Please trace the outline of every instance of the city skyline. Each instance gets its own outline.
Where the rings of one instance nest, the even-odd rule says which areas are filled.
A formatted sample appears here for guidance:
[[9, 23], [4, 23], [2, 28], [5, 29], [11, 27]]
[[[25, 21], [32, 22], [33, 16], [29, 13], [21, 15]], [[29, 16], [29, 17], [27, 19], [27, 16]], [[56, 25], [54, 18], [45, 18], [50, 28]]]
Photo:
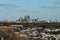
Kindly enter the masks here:
[[34, 18], [35, 16], [39, 18], [41, 20], [45, 20], [50, 21], [48, 20], [56, 21], [54, 20], [60, 21], [60, 1], [58, 0], [0, 0], [0, 20], [5, 20], [6, 19], [11, 20], [15, 20], [19, 18], [21, 16], [23, 16], [28, 15], [32, 17], [30, 18]]

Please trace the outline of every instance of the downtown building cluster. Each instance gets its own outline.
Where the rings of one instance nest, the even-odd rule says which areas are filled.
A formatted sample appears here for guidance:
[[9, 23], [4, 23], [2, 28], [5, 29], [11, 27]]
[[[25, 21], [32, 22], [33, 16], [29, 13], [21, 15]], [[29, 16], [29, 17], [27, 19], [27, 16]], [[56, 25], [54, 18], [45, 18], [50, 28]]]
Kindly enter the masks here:
[[18, 22], [23, 23], [38, 23], [39, 22], [39, 18], [35, 17], [34, 19], [31, 19], [30, 16], [20, 16], [20, 17], [16, 22], [20, 23]]

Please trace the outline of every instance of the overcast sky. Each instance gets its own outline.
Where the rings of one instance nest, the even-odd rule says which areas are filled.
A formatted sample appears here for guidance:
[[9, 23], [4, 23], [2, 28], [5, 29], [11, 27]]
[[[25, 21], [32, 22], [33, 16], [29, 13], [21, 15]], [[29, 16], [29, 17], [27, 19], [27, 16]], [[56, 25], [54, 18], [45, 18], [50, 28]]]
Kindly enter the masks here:
[[0, 20], [5, 20], [6, 19], [11, 20], [15, 20], [19, 18], [20, 16], [24, 16], [27, 15], [31, 16], [31, 18], [36, 16], [37, 17], [41, 19], [42, 20], [48, 20], [46, 21], [50, 20], [54, 21], [52, 20], [56, 20], [60, 21], [60, 0], [0, 0]]

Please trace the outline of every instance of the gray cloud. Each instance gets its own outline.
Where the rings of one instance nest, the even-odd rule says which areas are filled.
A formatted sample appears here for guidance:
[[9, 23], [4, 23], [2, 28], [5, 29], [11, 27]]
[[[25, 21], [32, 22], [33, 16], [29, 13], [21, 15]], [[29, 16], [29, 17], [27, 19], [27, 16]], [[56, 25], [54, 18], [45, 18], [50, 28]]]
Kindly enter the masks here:
[[60, 2], [52, 2], [55, 4], [60, 4]]
[[8, 4], [0, 3], [0, 7], [11, 7], [16, 8], [21, 7], [16, 5], [10, 4]]
[[38, 11], [34, 11], [31, 13], [41, 13]]
[[39, 8], [49, 8], [53, 9], [60, 8], [59, 6], [43, 6]]
[[0, 3], [0, 11], [7, 11], [8, 10], [10, 12], [22, 12], [23, 14], [23, 12], [27, 13], [31, 11], [30, 9], [26, 9], [22, 6], [11, 4]]

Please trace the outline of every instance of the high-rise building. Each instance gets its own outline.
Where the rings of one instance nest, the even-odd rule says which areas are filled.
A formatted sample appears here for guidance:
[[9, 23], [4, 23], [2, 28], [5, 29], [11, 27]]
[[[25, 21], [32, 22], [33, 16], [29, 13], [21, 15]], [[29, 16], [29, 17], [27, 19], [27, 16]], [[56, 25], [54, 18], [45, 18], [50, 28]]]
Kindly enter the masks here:
[[30, 16], [25, 16], [24, 19], [25, 17], [24, 21], [29, 22], [30, 20]]

